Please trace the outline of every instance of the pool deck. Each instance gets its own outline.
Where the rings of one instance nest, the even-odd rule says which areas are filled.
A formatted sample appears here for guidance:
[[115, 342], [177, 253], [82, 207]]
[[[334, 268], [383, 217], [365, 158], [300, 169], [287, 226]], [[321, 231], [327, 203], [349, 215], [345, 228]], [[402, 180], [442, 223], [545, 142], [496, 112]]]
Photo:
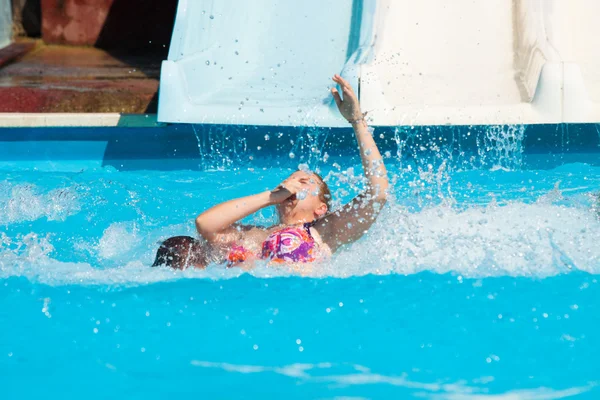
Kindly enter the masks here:
[[38, 40], [20, 40], [0, 53], [0, 113], [123, 113], [127, 114], [156, 113], [161, 60], [155, 56], [116, 53], [90, 47], [72, 47], [56, 45], [46, 45]]

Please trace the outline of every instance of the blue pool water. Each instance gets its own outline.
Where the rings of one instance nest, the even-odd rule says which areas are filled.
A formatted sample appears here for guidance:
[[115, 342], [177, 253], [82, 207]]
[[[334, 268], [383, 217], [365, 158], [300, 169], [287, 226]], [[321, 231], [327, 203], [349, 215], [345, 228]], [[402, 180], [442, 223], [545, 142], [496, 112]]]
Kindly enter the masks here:
[[[376, 130], [393, 184], [393, 197], [368, 235], [327, 262], [302, 272], [260, 267], [250, 273], [213, 264], [206, 271], [150, 269], [158, 241], [177, 234], [194, 234], [193, 217], [214, 203], [274, 187], [302, 163], [319, 169], [329, 182], [337, 204], [347, 201], [360, 189], [360, 167], [349, 132], [263, 128], [189, 127], [145, 129], [5, 129], [0, 131], [0, 391], [8, 398], [65, 397], [70, 398], [162, 398], [169, 396], [204, 398], [350, 398], [517, 399], [596, 398], [600, 395], [600, 284], [600, 219], [596, 195], [600, 190], [600, 137], [594, 127], [528, 127], [412, 128]], [[256, 224], [273, 223], [271, 210], [250, 218]]]

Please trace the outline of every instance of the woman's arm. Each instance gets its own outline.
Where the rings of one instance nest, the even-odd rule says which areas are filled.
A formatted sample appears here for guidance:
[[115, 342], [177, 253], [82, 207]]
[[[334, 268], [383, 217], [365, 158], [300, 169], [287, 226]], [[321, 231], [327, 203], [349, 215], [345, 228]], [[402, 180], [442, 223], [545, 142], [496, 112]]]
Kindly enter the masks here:
[[364, 191], [341, 209], [324, 217], [315, 226], [326, 244], [335, 252], [342, 245], [358, 240], [370, 227], [376, 219], [381, 208], [386, 202], [389, 183], [386, 169], [379, 151], [365, 121], [357, 98], [350, 84], [338, 75], [335, 75], [333, 79], [342, 89], [343, 98], [335, 87], [331, 92], [341, 114], [352, 124], [359, 148], [363, 169], [368, 182]]
[[234, 223], [246, 217], [259, 210], [272, 204], [270, 198], [271, 192], [265, 192], [232, 200], [219, 204], [207, 210], [198, 216], [195, 222], [198, 233], [209, 242], [213, 242], [217, 240], [219, 235], [225, 233], [229, 233], [227, 229], [232, 227]]
[[235, 229], [234, 224], [238, 221], [248, 216], [265, 207], [280, 203], [298, 192], [302, 189], [302, 185], [306, 184], [306, 178], [289, 178], [280, 185], [274, 190], [228, 201], [217, 205], [205, 211], [196, 218], [196, 227], [199, 234], [209, 242], [213, 242], [220, 241], [222, 235], [232, 233], [232, 228]]

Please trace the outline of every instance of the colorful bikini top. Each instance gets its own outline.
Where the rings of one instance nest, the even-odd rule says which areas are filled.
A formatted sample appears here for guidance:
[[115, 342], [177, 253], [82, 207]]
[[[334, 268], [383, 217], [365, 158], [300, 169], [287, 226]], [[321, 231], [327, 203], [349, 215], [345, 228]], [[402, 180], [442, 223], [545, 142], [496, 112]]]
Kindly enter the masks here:
[[[263, 243], [261, 253], [258, 258], [278, 263], [312, 262], [316, 260], [316, 249], [317, 245], [310, 231], [310, 229], [313, 223], [306, 223], [299, 227], [286, 227], [271, 233]], [[230, 251], [227, 258], [230, 266], [244, 261], [253, 253], [241, 246], [233, 246]]]

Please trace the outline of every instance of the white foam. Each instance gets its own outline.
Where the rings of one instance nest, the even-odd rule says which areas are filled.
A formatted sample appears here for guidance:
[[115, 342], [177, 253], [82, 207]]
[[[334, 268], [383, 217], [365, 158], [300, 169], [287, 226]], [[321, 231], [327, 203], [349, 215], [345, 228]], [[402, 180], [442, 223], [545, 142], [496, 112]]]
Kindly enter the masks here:
[[426, 209], [417, 213], [409, 213], [399, 207], [389, 207], [370, 231], [368, 239], [357, 243], [350, 249], [342, 252], [334, 261], [329, 270], [331, 274], [338, 276], [360, 275], [368, 273], [383, 274], [393, 273], [410, 274], [428, 270], [438, 273], [455, 272], [465, 276], [476, 277], [499, 276], [522, 276], [545, 277], [573, 270], [600, 273], [600, 248], [594, 244], [600, 237], [600, 222], [589, 209], [541, 203], [529, 204], [514, 202], [505, 206], [471, 207], [463, 211], [442, 205]]
[[52, 190], [45, 193], [40, 193], [40, 189], [36, 185], [28, 184], [14, 185], [8, 182], [0, 182], [0, 225], [7, 225], [27, 221], [33, 221], [45, 217], [50, 221], [58, 220], [63, 221], [68, 217], [77, 213], [81, 208], [78, 197], [74, 189], [70, 187]]
[[[559, 390], [543, 387], [528, 389], [511, 390], [498, 394], [488, 394], [488, 388], [478, 385], [491, 378], [487, 377], [474, 380], [471, 385], [463, 381], [455, 383], [439, 382], [428, 383], [415, 381], [408, 378], [407, 374], [395, 375], [385, 375], [375, 373], [365, 366], [357, 365], [325, 363], [311, 364], [293, 364], [280, 367], [234, 364], [222, 362], [213, 362], [197, 360], [193, 360], [189, 363], [196, 367], [207, 369], [217, 369], [228, 373], [251, 374], [275, 374], [305, 382], [323, 382], [343, 387], [371, 385], [378, 384], [414, 390], [417, 397], [440, 399], [467, 400], [507, 400], [511, 399], [542, 400], [558, 399], [581, 394], [588, 392], [598, 385], [594, 381], [585, 386], [575, 387]], [[343, 373], [333, 374], [333, 372], [350, 369], [350, 373]], [[312, 370], [320, 371], [316, 374], [311, 376]], [[331, 371], [332, 374], [324, 374], [324, 371]]]
[[[261, 264], [248, 273], [261, 278], [288, 276], [329, 277], [398, 274], [408, 275], [426, 271], [442, 274], [452, 272], [467, 277], [521, 276], [542, 278], [573, 271], [583, 271], [593, 274], [600, 274], [600, 248], [596, 243], [600, 235], [600, 220], [589, 202], [578, 200], [577, 196], [565, 199], [557, 188], [532, 203], [512, 202], [499, 206], [493, 201], [486, 206], [471, 205], [463, 209], [445, 204], [429, 207], [417, 212], [409, 212], [402, 206], [390, 201], [366, 237], [353, 245], [343, 249], [330, 260], [320, 264], [273, 268]], [[110, 224], [98, 240], [74, 243], [75, 251], [86, 251], [85, 262], [59, 262], [51, 241], [61, 239], [34, 234], [13, 238], [5, 234], [0, 235], [0, 278], [20, 276], [39, 282], [54, 285], [73, 284], [106, 285], [137, 285], [184, 278], [205, 279], [228, 279], [247, 273], [240, 268], [227, 269], [224, 265], [212, 265], [205, 270], [172, 271], [164, 268], [149, 268], [160, 240], [172, 235], [190, 233], [190, 224], [175, 225], [150, 231], [148, 227], [138, 226], [132, 221], [123, 221]]]
[[106, 259], [114, 259], [119, 258], [129, 253], [134, 246], [140, 242], [140, 240], [138, 236], [139, 230], [135, 222], [117, 222], [112, 224], [104, 230], [102, 237], [101, 237], [97, 246], [97, 250], [100, 257]]

